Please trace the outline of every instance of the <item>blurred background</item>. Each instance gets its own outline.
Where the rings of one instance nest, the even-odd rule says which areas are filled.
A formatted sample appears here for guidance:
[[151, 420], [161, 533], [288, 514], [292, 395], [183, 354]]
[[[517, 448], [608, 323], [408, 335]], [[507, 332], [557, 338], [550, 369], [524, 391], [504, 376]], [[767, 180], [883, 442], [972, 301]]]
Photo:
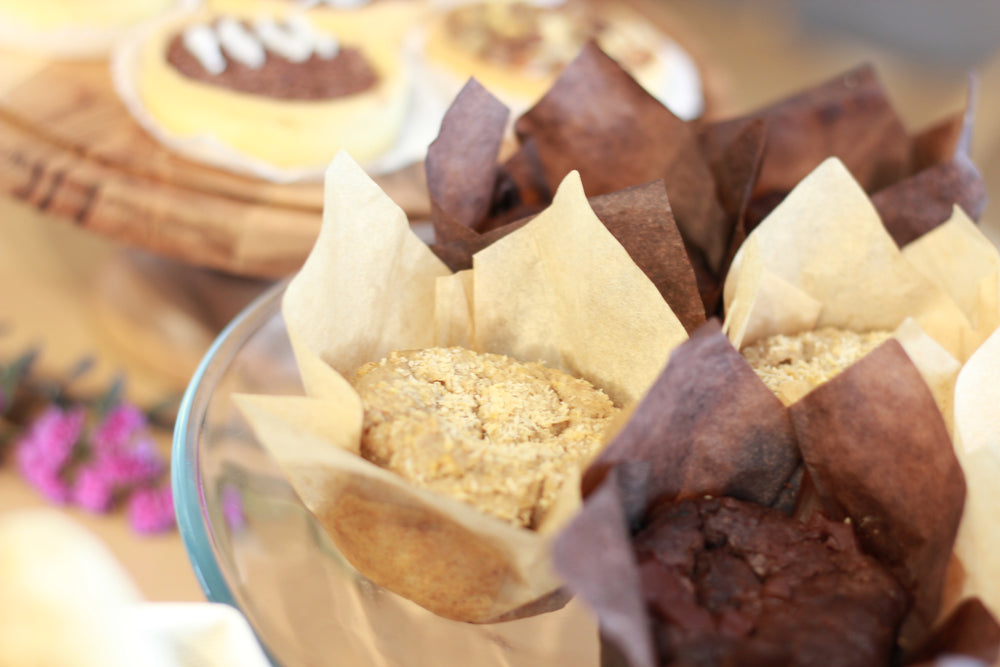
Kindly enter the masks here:
[[[918, 129], [964, 107], [969, 73], [979, 80], [972, 157], [984, 175], [991, 198], [981, 225], [994, 242], [1000, 240], [1000, 49], [1000, 3], [993, 1], [838, 0], [643, 0], [635, 4], [670, 31], [696, 56], [713, 97], [712, 116], [721, 117], [744, 113], [865, 62], [874, 63], [892, 101], [910, 129]], [[76, 383], [80, 391], [96, 390], [123, 376], [129, 399], [145, 407], [175, 403], [199, 360], [223, 325], [273, 280], [239, 276], [179, 261], [120, 240], [129, 236], [118, 229], [99, 234], [21, 200], [3, 181], [13, 172], [0, 170], [0, 362], [7, 362], [30, 348], [38, 350], [37, 373], [59, 379], [82, 358], [94, 360], [92, 369]], [[156, 600], [203, 600], [177, 532], [140, 537], [130, 530], [121, 513], [106, 516], [65, 509], [108, 544], [148, 598]], [[0, 513], [48, 503], [17, 475], [8, 451], [0, 471]], [[164, 457], [169, 456], [170, 418], [155, 426], [157, 443]], [[25, 58], [13, 52], [0, 52], [0, 69], [16, 67]], [[6, 155], [8, 167], [17, 157]]]
[[979, 81], [972, 157], [983, 173], [991, 197], [981, 224], [994, 241], [1000, 240], [1000, 221], [996, 212], [1000, 199], [1000, 36], [994, 28], [1000, 20], [1000, 4], [976, 0], [912, 3], [905, 0], [824, 2], [820, 0], [764, 0], [758, 3], [735, 0], [708, 0], [704, 2], [664, 2], [660, 4], [688, 26], [710, 67], [717, 68], [719, 89], [725, 108], [723, 115], [743, 113], [863, 62], [873, 62], [893, 104], [912, 131], [964, 106], [967, 93], [966, 77], [972, 73]]

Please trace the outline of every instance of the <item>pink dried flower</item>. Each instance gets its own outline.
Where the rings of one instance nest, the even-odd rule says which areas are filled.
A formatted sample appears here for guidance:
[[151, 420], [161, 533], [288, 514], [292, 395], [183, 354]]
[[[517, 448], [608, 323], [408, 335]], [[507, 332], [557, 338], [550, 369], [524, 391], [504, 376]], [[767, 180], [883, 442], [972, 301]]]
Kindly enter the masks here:
[[52, 502], [63, 504], [70, 500], [72, 493], [70, 486], [62, 474], [64, 466], [69, 462], [83, 427], [85, 412], [81, 409], [63, 410], [55, 406], [51, 406], [31, 423], [27, 433], [15, 444], [18, 468], [25, 480]]
[[86, 416], [85, 410], [81, 407], [64, 410], [56, 406], [50, 406], [30, 425], [28, 433], [21, 441], [21, 447], [30, 447], [36, 449], [39, 458], [33, 460], [34, 464], [43, 466], [49, 470], [58, 470], [68, 463], [81, 436]]
[[136, 434], [146, 428], [147, 420], [145, 414], [137, 407], [128, 403], [119, 403], [107, 413], [103, 420], [98, 424], [91, 435], [91, 446], [98, 452], [114, 452], [126, 446]]
[[71, 371], [69, 379], [55, 387], [58, 397], [54, 399], [48, 384], [28, 382], [30, 366], [37, 353], [30, 352], [9, 365], [0, 366], [0, 415], [10, 408], [20, 390], [22, 379], [27, 395], [52, 402], [26, 424], [18, 423], [19, 430], [12, 445], [17, 467], [24, 479], [50, 501], [61, 504], [72, 503], [92, 512], [108, 512], [126, 503], [130, 522], [137, 532], [149, 533], [164, 531], [175, 525], [170, 486], [159, 486], [166, 475], [168, 466], [151, 435], [146, 414], [135, 405], [121, 401], [123, 384], [118, 381], [102, 395], [91, 399], [84, 398], [65, 408], [61, 407], [68, 398], [64, 387], [89, 369], [92, 361], [84, 360]]
[[136, 489], [129, 498], [128, 505], [128, 516], [132, 528], [139, 533], [154, 533], [163, 532], [172, 528], [175, 524], [175, 517], [173, 507], [171, 488], [168, 484], [157, 488], [149, 487]]
[[72, 498], [75, 504], [89, 511], [100, 513], [107, 513], [111, 508], [115, 489], [113, 484], [103, 472], [98, 464], [92, 464], [79, 468], [74, 481]]
[[102, 475], [113, 485], [117, 487], [131, 487], [143, 485], [153, 482], [162, 475], [166, 468], [166, 464], [159, 454], [151, 440], [141, 440], [133, 449], [108, 455], [98, 456], [96, 463], [99, 467]]
[[72, 490], [58, 470], [49, 469], [43, 466], [26, 467], [22, 465], [22, 473], [26, 481], [50, 501], [59, 504], [66, 504], [71, 500]]
[[40, 491], [45, 498], [52, 502], [59, 504], [66, 504], [70, 501], [72, 492], [69, 485], [60, 475], [56, 474], [42, 473], [33, 480], [31, 480], [36, 489]]
[[29, 478], [36, 470], [45, 470], [49, 471], [58, 470], [58, 466], [52, 467], [44, 453], [34, 440], [26, 436], [17, 442], [15, 446], [15, 456], [18, 468], [24, 478]]

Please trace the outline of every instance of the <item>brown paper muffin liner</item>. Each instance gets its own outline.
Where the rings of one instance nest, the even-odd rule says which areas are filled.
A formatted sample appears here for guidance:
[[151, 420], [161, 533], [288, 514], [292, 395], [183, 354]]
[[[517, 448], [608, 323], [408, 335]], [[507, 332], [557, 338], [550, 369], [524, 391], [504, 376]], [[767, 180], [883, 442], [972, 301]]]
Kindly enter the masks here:
[[589, 44], [540, 100], [515, 121], [516, 143], [500, 160], [491, 146], [503, 136], [503, 104], [466, 89], [451, 108], [438, 141], [428, 154], [428, 183], [435, 206], [435, 229], [451, 264], [456, 249], [447, 245], [476, 244], [478, 235], [503, 233], [497, 229], [548, 204], [553, 188], [568, 171], [578, 169], [589, 197], [662, 179], [708, 315], [721, 315], [721, 293], [732, 257], [749, 232], [811, 172], [830, 156], [838, 158], [872, 200], [883, 223], [897, 246], [905, 246], [949, 219], [956, 204], [974, 221], [986, 205], [982, 178], [969, 158], [975, 96], [973, 79], [967, 108], [918, 132], [907, 131], [870, 66], [861, 66], [746, 116], [682, 122], [593, 44]]

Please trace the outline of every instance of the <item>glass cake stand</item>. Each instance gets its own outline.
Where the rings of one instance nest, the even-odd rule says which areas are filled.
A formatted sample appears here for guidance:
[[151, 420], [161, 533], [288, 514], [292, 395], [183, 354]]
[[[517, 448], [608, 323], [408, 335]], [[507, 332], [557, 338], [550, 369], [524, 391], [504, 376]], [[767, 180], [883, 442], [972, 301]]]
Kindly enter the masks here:
[[559, 611], [501, 624], [475, 625], [446, 620], [374, 584], [356, 572], [342, 557], [264, 449], [259, 445], [231, 399], [232, 393], [302, 394], [302, 389], [279, 308], [285, 283], [279, 283], [261, 295], [225, 328], [208, 351], [188, 387], [176, 423], [172, 459], [173, 493], [179, 528], [195, 573], [208, 599], [237, 607], [246, 617], [275, 666], [395, 667], [505, 666], [514, 667], [595, 667], [598, 663], [597, 633], [591, 615], [575, 600]]

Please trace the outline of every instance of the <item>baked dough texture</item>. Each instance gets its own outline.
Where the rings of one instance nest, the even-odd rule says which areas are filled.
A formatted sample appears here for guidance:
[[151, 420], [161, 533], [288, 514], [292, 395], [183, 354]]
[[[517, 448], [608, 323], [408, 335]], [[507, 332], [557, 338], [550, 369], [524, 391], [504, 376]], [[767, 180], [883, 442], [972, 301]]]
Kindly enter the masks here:
[[537, 363], [522, 363], [505, 356], [454, 347], [394, 352], [381, 361], [368, 363], [358, 370], [353, 381], [364, 406], [364, 429], [361, 446], [361, 456], [415, 483], [473, 505], [483, 511], [520, 526], [531, 528], [539, 524], [564, 484], [597, 453], [607, 424], [618, 411], [607, 395], [586, 381]]
[[887, 331], [876, 331], [861, 333], [829, 327], [792, 335], [778, 334], [742, 348], [741, 352], [764, 383], [787, 405], [795, 402], [817, 387], [835, 376], [891, 337], [891, 333]]

